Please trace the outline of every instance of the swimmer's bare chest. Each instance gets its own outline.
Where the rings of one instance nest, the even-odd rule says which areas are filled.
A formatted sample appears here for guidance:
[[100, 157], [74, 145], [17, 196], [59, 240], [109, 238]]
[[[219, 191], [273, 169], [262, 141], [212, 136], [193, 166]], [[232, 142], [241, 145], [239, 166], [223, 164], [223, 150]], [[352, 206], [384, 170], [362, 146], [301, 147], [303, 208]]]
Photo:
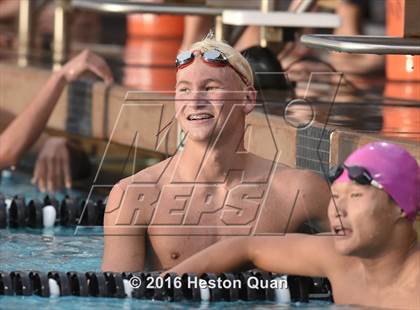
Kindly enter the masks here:
[[286, 231], [296, 231], [301, 217], [296, 215], [292, 221], [288, 221], [291, 207], [288, 197], [284, 197], [275, 191], [269, 191], [268, 184], [246, 185], [235, 185], [230, 188], [220, 185], [196, 184], [192, 186], [164, 186], [161, 195], [155, 204], [155, 213], [148, 224], [147, 235], [147, 268], [152, 269], [166, 269], [174, 266], [192, 255], [225, 238], [236, 236], [246, 236], [258, 233], [281, 233]]

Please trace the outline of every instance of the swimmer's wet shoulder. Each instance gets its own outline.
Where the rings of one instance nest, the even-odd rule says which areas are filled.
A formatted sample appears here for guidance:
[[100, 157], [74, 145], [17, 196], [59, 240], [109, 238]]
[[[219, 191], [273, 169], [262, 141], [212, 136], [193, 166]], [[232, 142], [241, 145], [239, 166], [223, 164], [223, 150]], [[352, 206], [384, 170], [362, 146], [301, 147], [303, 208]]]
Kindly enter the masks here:
[[[105, 213], [105, 218], [106, 222], [111, 223], [110, 218], [114, 219], [124, 208], [125, 212], [134, 211], [134, 209], [138, 208], [138, 200], [143, 201], [145, 198], [150, 199], [156, 196], [156, 192], [159, 192], [168, 175], [168, 165], [171, 159], [169, 158], [152, 166], [142, 170], [131, 176], [125, 178], [116, 183], [112, 189], [109, 196]], [[143, 219], [142, 224], [148, 224], [143, 215], [140, 219]], [[151, 204], [154, 201], [150, 201]]]
[[[310, 226], [312, 231], [324, 231], [329, 230], [329, 226], [327, 216], [327, 208], [330, 197], [330, 193], [326, 181], [316, 173], [311, 171], [287, 167], [282, 164], [276, 167], [272, 182], [270, 186], [264, 213], [262, 213], [262, 217], [266, 216], [268, 221], [275, 221], [278, 225], [282, 225], [276, 230], [284, 233], [289, 232], [295, 232], [305, 224]], [[256, 231], [260, 231], [260, 226]], [[275, 231], [265, 231], [269, 233]]]

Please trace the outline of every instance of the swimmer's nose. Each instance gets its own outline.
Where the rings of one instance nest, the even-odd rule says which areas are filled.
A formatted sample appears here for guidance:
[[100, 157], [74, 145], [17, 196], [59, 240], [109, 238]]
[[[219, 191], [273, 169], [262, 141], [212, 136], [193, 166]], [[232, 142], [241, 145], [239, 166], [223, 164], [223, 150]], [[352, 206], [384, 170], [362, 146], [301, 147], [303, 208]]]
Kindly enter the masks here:
[[194, 93], [193, 93], [191, 97], [191, 101], [189, 101], [189, 104], [191, 107], [198, 108], [206, 106], [211, 103], [208, 100], [206, 92], [198, 91]]
[[343, 205], [338, 205], [335, 211], [336, 211], [335, 214], [336, 212], [335, 216], [338, 217], [343, 217], [347, 216], [347, 213], [345, 208], [343, 208]]
[[333, 218], [334, 217], [343, 217], [347, 216], [346, 205], [347, 204], [343, 201], [341, 201], [335, 200], [335, 201], [330, 208], [330, 212]]

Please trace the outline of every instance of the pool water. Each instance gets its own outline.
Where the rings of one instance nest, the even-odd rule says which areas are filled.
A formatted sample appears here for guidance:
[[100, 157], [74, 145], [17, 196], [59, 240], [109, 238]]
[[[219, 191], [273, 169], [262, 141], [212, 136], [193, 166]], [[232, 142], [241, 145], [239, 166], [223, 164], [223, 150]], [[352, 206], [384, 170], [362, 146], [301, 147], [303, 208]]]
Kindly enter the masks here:
[[86, 297], [88, 298], [77, 297], [43, 298], [37, 296], [31, 297], [17, 296], [11, 297], [0, 296], [0, 308], [3, 309], [25, 310], [32, 309], [60, 309], [64, 310], [71, 309], [88, 309], [92, 308], [103, 309], [171, 309], [246, 309], [339, 309], [360, 309], [355, 307], [331, 305], [321, 302], [312, 302], [307, 304], [299, 303], [288, 305], [283, 305], [267, 302], [261, 302], [257, 303], [253, 302], [221, 302], [209, 304], [188, 302], [176, 303], [131, 299], [103, 298]]
[[55, 227], [54, 229], [48, 229], [39, 230], [27, 228], [0, 230], [0, 269], [4, 271], [25, 270], [50, 271], [52, 270], [63, 271], [78, 271], [82, 272], [91, 271], [100, 271], [100, 264], [102, 255], [103, 241], [103, 237], [98, 234], [94, 235], [85, 234], [81, 236], [74, 234], [75, 230], [74, 228]]
[[[10, 198], [16, 195], [22, 195], [25, 199], [25, 203], [27, 203], [32, 199], [37, 199], [42, 201], [47, 194], [38, 190], [38, 188], [31, 183], [31, 175], [20, 170], [2, 170], [0, 176], [0, 193], [4, 195], [6, 198]], [[81, 199], [87, 199], [88, 194], [79, 190], [71, 189], [63, 189], [63, 190], [48, 194], [60, 201], [64, 199], [66, 195], [74, 198]]]

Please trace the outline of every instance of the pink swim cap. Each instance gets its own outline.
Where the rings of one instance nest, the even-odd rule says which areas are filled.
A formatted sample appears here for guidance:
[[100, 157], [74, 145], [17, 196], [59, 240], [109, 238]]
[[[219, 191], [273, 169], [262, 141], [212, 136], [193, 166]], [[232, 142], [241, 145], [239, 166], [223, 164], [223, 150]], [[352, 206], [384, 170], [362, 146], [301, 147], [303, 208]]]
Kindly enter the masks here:
[[[368, 170], [374, 180], [383, 186], [384, 191], [388, 193], [404, 212], [409, 220], [415, 220], [416, 212], [420, 210], [420, 184], [419, 167], [415, 158], [402, 147], [388, 142], [374, 142], [365, 145], [354, 152], [346, 159], [345, 166], [361, 166]], [[346, 168], [343, 173], [335, 182], [346, 182], [350, 180]]]

